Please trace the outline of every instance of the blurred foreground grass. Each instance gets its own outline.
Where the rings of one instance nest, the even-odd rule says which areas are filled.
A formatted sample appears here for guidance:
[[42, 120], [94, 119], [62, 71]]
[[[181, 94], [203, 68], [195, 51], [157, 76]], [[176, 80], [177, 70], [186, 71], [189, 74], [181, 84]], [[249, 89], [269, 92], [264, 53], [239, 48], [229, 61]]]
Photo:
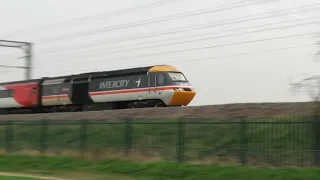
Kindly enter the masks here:
[[41, 179], [33, 178], [21, 177], [17, 177], [5, 176], [0, 176], [0, 179], [3, 180], [39, 180]]
[[[217, 166], [177, 164], [175, 163], [137, 163], [133, 162], [116, 160], [92, 161], [75, 159], [68, 157], [57, 156], [53, 157], [43, 157], [15, 155], [8, 155], [6, 156], [0, 156], [0, 171], [13, 172], [25, 172], [27, 171], [40, 174], [44, 174], [52, 176], [60, 174], [60, 176], [63, 174], [71, 178], [82, 180], [87, 179], [93, 180], [98, 179], [104, 179], [108, 177], [115, 177], [120, 176], [132, 179], [165, 180], [183, 179], [190, 180], [228, 180], [232, 179], [243, 180], [265, 180], [269, 179], [278, 180], [291, 180], [295, 179], [304, 180], [318, 180], [320, 177], [320, 169], [295, 169], [291, 168], [281, 169], [254, 168], [250, 167], [231, 167]], [[97, 175], [95, 177], [91, 176], [86, 178], [85, 173]]]

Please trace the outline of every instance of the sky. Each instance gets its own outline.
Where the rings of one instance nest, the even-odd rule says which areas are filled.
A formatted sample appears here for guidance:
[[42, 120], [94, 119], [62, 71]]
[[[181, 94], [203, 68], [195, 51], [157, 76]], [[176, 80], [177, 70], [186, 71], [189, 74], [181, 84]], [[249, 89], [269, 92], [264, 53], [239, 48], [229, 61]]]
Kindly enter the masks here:
[[[291, 93], [289, 83], [319, 73], [320, 62], [316, 62], [315, 54], [319, 49], [315, 44], [318, 40], [315, 33], [320, 32], [319, 18], [320, 14], [320, 0], [213, 0], [119, 0], [115, 1], [97, 0], [57, 0], [53, 1], [35, 0], [0, 0], [0, 39], [33, 42], [33, 61], [32, 78], [48, 77], [96, 71], [111, 70], [160, 64], [172, 65], [182, 71], [195, 89], [197, 93], [190, 106], [233, 103], [260, 102], [282, 102], [305, 101], [311, 100], [306, 92], [295, 95]], [[0, 47], [0, 65], [23, 66], [25, 62], [23, 58], [24, 54], [22, 49]], [[0, 68], [0, 82], [24, 80], [24, 69]]]

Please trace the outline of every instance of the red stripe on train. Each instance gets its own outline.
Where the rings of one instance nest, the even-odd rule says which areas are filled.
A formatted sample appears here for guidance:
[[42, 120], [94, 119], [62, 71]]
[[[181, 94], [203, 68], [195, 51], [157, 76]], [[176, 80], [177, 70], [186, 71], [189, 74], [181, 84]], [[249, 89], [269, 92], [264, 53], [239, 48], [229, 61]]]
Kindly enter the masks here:
[[[100, 92], [96, 92], [88, 93], [93, 96], [100, 95], [116, 94], [131, 93], [144, 92], [148, 92], [149, 90], [149, 88], [142, 88], [144, 89], [139, 89], [125, 90], [109, 91]], [[176, 87], [158, 87], [160, 88], [156, 88], [158, 90], [171, 90]], [[155, 88], [150, 88], [150, 90], [154, 90]]]
[[50, 99], [63, 98], [68, 98], [68, 95], [53, 95], [51, 96], [42, 96], [42, 99]]
[[[109, 91], [97, 92], [93, 92], [89, 93], [89, 95], [94, 96], [100, 95], [117, 94], [132, 93], [143, 92], [147, 92], [149, 91], [149, 88], [143, 88], [139, 89], [135, 89], [121, 90]], [[64, 98], [68, 98], [68, 95], [52, 95], [50, 96], [42, 96], [42, 99], [47, 99]], [[182, 87], [175, 86], [171, 86], [169, 87], [159, 87], [155, 90], [171, 90], [175, 88], [181, 88], [190, 87], [188, 86], [180, 86]], [[150, 88], [151, 91], [152, 89], [152, 92], [155, 88]]]

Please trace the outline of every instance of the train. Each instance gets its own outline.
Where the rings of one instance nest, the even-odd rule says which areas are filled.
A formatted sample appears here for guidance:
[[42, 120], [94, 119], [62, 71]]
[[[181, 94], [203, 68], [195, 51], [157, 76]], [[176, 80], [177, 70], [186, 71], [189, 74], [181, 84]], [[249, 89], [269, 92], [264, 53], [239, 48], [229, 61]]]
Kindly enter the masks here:
[[152, 65], [154, 66], [137, 67], [133, 68], [108, 71], [102, 71], [53, 77], [44, 77], [29, 80], [0, 83], [0, 114], [12, 114], [63, 112], [94, 111], [118, 109], [156, 107], [187, 106], [194, 98], [196, 94], [195, 90], [182, 72], [173, 66], [167, 65]]

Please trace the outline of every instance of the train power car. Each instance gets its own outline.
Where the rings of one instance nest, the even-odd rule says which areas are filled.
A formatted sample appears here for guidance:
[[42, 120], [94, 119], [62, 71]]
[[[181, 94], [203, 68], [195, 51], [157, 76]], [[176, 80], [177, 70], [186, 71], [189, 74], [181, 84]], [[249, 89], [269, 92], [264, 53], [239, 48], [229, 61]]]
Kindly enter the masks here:
[[114, 109], [153, 107], [180, 106], [187, 106], [193, 99], [196, 93], [182, 72], [172, 66], [166, 65], [157, 65], [153, 66], [143, 67], [110, 71], [94, 72], [65, 76], [35, 79], [32, 80], [0, 83], [0, 108], [1, 114], [35, 113], [54, 112], [68, 112]]

